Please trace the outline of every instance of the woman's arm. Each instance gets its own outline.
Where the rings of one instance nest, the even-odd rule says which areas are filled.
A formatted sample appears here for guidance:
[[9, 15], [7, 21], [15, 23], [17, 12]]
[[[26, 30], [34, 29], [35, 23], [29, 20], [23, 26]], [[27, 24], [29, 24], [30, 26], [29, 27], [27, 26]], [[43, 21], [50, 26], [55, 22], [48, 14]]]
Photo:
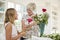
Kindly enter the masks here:
[[23, 19], [22, 21], [22, 29], [26, 31], [29, 31], [33, 25], [36, 25], [36, 22], [34, 21], [30, 24], [26, 25]]
[[6, 27], [6, 40], [16, 40], [21, 37], [25, 35], [25, 32], [23, 31], [18, 35], [14, 37], [12, 37], [12, 24], [10, 22]]
[[28, 26], [25, 25], [25, 21], [23, 19], [21, 23], [22, 23], [22, 30], [26, 31], [26, 27]]

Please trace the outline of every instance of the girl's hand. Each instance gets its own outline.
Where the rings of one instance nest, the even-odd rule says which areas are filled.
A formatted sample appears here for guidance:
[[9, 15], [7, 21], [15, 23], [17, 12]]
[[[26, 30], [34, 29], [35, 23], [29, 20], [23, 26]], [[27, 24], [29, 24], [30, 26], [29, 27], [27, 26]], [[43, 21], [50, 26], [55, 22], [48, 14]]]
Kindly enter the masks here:
[[24, 36], [26, 35], [26, 32], [24, 31], [20, 34]]
[[25, 30], [24, 32], [23, 30], [22, 33], [21, 31], [19, 35], [21, 36], [25, 36], [26, 34]]

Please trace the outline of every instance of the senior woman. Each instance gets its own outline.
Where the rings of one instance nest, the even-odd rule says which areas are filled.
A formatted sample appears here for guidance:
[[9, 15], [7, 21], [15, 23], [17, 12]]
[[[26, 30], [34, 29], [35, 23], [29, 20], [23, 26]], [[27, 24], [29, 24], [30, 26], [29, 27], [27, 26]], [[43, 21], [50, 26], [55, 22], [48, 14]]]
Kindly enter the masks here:
[[[27, 5], [27, 14], [24, 14], [22, 18], [22, 29], [25, 29], [25, 26], [26, 28], [30, 28], [30, 29], [28, 29], [29, 31], [26, 31], [26, 36], [22, 37], [21, 40], [26, 40], [32, 36], [40, 36], [38, 35], [39, 34], [39, 28], [35, 21], [34, 22], [33, 15], [35, 15], [35, 12], [33, 12], [36, 9], [36, 4], [35, 3], [30, 3]], [[28, 26], [28, 25], [31, 25], [32, 24], [32, 26]], [[27, 26], [28, 26], [28, 27]]]

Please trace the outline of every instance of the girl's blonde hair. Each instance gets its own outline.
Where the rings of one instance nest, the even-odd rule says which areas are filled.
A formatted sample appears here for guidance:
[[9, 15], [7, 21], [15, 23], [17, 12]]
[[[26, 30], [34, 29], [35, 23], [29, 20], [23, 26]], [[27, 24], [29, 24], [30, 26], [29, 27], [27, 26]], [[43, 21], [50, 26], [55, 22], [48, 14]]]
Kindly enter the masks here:
[[15, 18], [14, 14], [15, 16], [16, 10], [13, 8], [9, 8], [8, 10], [7, 8], [5, 15], [5, 19], [4, 23], [5, 23], [9, 22], [14, 23]]

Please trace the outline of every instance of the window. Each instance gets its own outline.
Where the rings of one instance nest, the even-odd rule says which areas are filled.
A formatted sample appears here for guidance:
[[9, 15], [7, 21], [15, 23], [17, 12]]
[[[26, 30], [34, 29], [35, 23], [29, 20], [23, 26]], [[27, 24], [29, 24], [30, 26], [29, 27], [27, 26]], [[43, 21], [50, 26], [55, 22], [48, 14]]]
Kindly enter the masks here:
[[18, 20], [16, 21], [15, 22], [18, 30], [21, 31], [21, 26], [20, 28], [21, 24], [22, 15], [21, 10], [21, 5], [10, 2], [8, 2], [8, 8], [15, 8], [17, 12], [18, 16]]
[[10, 2], [8, 2], [8, 8], [14, 8], [14, 3]]
[[21, 11], [21, 5], [10, 2], [8, 2], [8, 8], [15, 8], [17, 11], [18, 15], [18, 19], [21, 20], [22, 16], [20, 9]]
[[20, 12], [21, 8], [22, 7], [18, 4], [16, 4], [15, 9], [18, 11], [16, 12]]

